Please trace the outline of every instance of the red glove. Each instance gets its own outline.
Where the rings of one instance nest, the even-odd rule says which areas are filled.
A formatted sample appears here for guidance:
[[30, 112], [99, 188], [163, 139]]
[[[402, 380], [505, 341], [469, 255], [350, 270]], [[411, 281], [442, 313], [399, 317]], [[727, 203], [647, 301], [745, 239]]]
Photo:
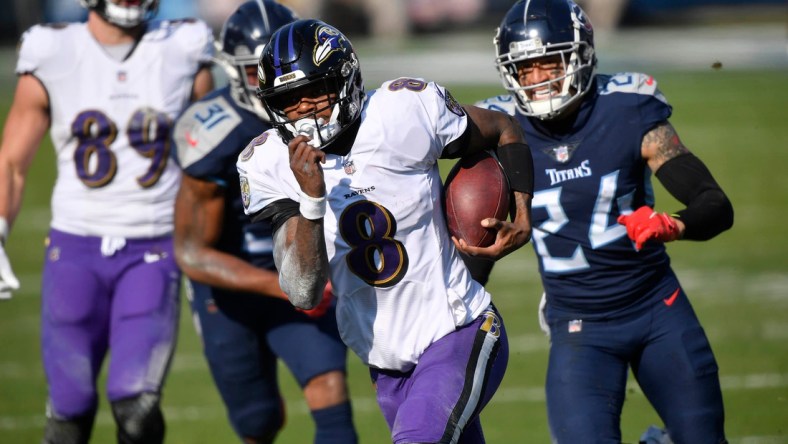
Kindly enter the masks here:
[[311, 309], [307, 310], [302, 309], [298, 308], [296, 310], [301, 312], [312, 318], [319, 318], [323, 316], [327, 312], [331, 305], [334, 296], [333, 294], [331, 282], [329, 281], [326, 285], [321, 302], [315, 307]]
[[634, 212], [628, 215], [620, 215], [617, 220], [618, 223], [626, 226], [628, 237], [635, 242], [635, 246], [638, 252], [648, 240], [655, 240], [663, 243], [676, 240], [680, 235], [679, 228], [675, 220], [670, 216], [665, 213], [658, 213], [648, 206], [642, 206]]

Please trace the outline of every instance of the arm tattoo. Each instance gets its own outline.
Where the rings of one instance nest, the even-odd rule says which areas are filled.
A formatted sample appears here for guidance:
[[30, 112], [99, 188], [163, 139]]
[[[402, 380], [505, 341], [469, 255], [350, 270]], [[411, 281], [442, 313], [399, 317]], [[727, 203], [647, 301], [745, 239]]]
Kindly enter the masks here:
[[643, 141], [643, 145], [647, 147], [654, 147], [654, 154], [655, 158], [660, 164], [680, 155], [689, 153], [689, 150], [684, 146], [675, 130], [670, 123], [666, 122], [658, 125], [647, 133], [644, 137]]

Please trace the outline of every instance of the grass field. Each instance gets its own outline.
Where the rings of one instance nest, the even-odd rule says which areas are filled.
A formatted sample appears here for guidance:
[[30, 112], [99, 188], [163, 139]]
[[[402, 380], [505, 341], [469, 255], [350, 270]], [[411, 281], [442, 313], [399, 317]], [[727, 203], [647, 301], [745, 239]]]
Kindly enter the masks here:
[[[727, 433], [732, 444], [788, 443], [788, 235], [786, 229], [788, 210], [788, 126], [783, 112], [788, 101], [787, 72], [730, 72], [723, 70], [698, 73], [668, 72], [656, 74], [661, 88], [674, 106], [673, 122], [686, 145], [705, 161], [732, 200], [737, 215], [733, 229], [706, 243], [678, 242], [668, 246], [675, 267], [709, 335], [718, 360], [726, 405]], [[54, 176], [53, 152], [48, 144], [41, 149], [29, 177], [23, 210], [6, 247], [23, 288], [13, 299], [0, 305], [0, 443], [23, 444], [40, 442], [46, 392], [39, 354], [39, 285], [44, 236], [49, 222], [49, 196]], [[505, 318], [510, 338], [511, 356], [507, 375], [495, 399], [481, 415], [489, 443], [548, 443], [543, 387], [548, 343], [537, 327], [536, 308], [541, 290], [532, 248], [528, 246], [498, 263], [489, 286]], [[222, 405], [211, 381], [185, 304], [179, 345], [163, 398], [168, 427], [167, 443], [237, 443], [228, 425]], [[363, 444], [389, 443], [387, 429], [376, 407], [368, 376], [356, 357], [350, 355], [350, 379], [356, 423]], [[278, 442], [294, 444], [311, 443], [312, 421], [291, 376], [284, 369], [280, 376], [287, 400], [288, 422]], [[625, 442], [635, 442], [647, 425], [660, 423], [634, 382], [628, 391], [622, 427]], [[94, 433], [94, 443], [114, 443], [114, 427], [104, 399]], [[465, 103], [499, 93], [499, 88], [455, 86], [452, 92]], [[12, 85], [3, 83], [0, 87], [0, 122], [4, 117], [12, 96]], [[657, 209], [674, 210], [679, 206], [662, 192], [657, 199]]]

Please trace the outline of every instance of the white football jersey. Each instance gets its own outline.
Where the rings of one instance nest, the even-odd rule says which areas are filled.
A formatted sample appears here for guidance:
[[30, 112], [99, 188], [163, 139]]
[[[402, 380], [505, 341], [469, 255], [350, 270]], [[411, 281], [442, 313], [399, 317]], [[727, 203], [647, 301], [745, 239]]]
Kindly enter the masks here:
[[90, 33], [85, 23], [34, 26], [24, 34], [16, 70], [17, 74], [30, 73], [42, 82], [49, 96], [51, 121], [50, 134], [56, 151], [58, 173], [52, 197], [52, 228], [77, 235], [108, 236], [131, 238], [155, 237], [172, 233], [173, 205], [180, 178], [179, 168], [170, 161], [170, 130], [174, 120], [190, 99], [194, 77], [201, 65], [209, 62], [212, 55], [212, 33], [203, 21], [183, 21], [154, 21], [149, 23], [147, 31], [128, 57], [121, 61], [112, 58]]
[[[369, 94], [362, 113], [359, 131], [349, 154], [342, 156], [329, 154], [323, 168], [327, 189], [328, 209], [324, 222], [331, 281], [338, 298], [337, 315], [341, 338], [367, 364], [376, 368], [406, 371], [417, 364], [421, 354], [430, 344], [476, 318], [490, 303], [490, 296], [480, 284], [473, 280], [450, 239], [442, 209], [442, 186], [437, 161], [444, 147], [463, 133], [467, 126], [467, 115], [447, 91], [435, 84], [416, 79], [399, 79], [382, 84], [381, 88]], [[253, 141], [254, 148], [241, 154], [238, 163], [247, 214], [253, 214], [279, 199], [299, 200], [299, 186], [289, 166], [288, 149], [274, 129]]]

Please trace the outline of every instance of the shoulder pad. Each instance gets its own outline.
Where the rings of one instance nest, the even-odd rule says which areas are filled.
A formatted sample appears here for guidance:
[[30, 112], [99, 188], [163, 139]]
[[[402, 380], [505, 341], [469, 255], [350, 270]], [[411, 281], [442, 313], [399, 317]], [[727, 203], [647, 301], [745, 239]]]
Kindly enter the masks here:
[[626, 72], [624, 73], [618, 73], [610, 76], [606, 83], [599, 86], [602, 88], [601, 94], [622, 93], [632, 93], [652, 95], [657, 91], [657, 81], [651, 76], [641, 73]]
[[514, 115], [516, 110], [514, 98], [509, 94], [505, 94], [492, 97], [476, 102], [474, 106], [491, 110], [503, 112], [510, 115]]
[[154, 42], [160, 41], [172, 38], [177, 41], [182, 50], [189, 53], [197, 52], [201, 54], [198, 57], [201, 62], [209, 62], [213, 54], [213, 35], [211, 30], [204, 21], [197, 19], [182, 19], [180, 20], [155, 20], [150, 22], [143, 40]]
[[210, 98], [201, 100], [194, 103], [184, 111], [176, 123], [173, 134], [173, 140], [176, 146], [177, 155], [182, 168], [186, 168], [190, 165], [202, 159], [224, 141], [242, 122], [242, 118], [226, 99], [220, 95]]
[[[83, 24], [67, 23], [58, 23], [54, 24], [41, 24], [35, 25], [24, 32], [20, 38], [18, 48], [19, 57], [16, 70], [17, 74], [25, 72], [33, 72], [39, 68], [48, 61], [52, 63], [52, 57], [61, 53], [62, 44], [77, 45], [81, 42], [71, 40], [70, 30], [75, 29], [76, 26], [84, 26]], [[71, 57], [70, 53], [62, 54], [66, 58]], [[73, 48], [65, 47], [66, 51]], [[68, 37], [63, 33], [69, 33]]]

